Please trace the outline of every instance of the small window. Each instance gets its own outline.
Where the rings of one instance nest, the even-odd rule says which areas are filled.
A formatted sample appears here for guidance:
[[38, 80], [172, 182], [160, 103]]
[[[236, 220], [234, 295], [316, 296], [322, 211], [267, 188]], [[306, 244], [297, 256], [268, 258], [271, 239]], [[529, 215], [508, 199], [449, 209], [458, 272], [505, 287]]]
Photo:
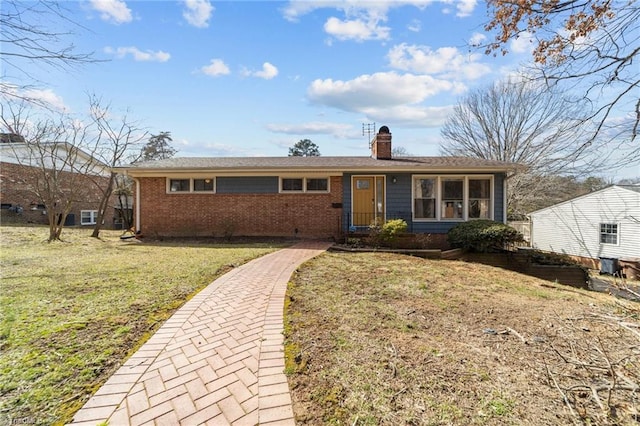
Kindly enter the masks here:
[[1, 204], [0, 208], [3, 209], [9, 209], [13, 206], [12, 205], [11, 203], [1, 203]]
[[303, 191], [303, 179], [301, 178], [283, 178], [282, 181], [282, 191]]
[[195, 179], [193, 180], [194, 186], [194, 191], [197, 192], [210, 192], [214, 191], [214, 179], [212, 178], [208, 178], [204, 179]]
[[600, 244], [607, 244], [618, 245], [618, 225], [610, 223], [601, 223], [600, 226]]
[[189, 192], [190, 190], [190, 180], [188, 179], [170, 179], [170, 185], [169, 183], [170, 192]]
[[370, 180], [368, 179], [357, 179], [356, 182], [356, 188], [359, 190], [368, 190], [370, 187]]
[[82, 210], [81, 213], [81, 225], [92, 225], [96, 224], [96, 221], [98, 213], [97, 210]]
[[306, 190], [309, 191], [327, 191], [328, 189], [328, 179], [324, 178], [310, 178], [306, 179]]

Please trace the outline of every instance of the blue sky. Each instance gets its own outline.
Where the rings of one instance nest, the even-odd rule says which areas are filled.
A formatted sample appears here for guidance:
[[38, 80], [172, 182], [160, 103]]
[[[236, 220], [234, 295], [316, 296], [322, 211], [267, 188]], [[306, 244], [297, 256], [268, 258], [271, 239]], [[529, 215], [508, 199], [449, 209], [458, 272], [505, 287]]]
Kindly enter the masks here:
[[80, 52], [91, 52], [104, 61], [65, 71], [33, 68], [30, 73], [42, 80], [41, 94], [69, 112], [81, 114], [87, 110], [87, 93], [97, 94], [116, 111], [128, 111], [128, 116], [153, 133], [171, 131], [179, 156], [286, 156], [290, 146], [306, 137], [318, 145], [322, 155], [368, 155], [368, 136], [363, 136], [363, 122], [391, 128], [394, 146], [401, 146], [414, 155], [439, 155], [440, 128], [450, 110], [463, 94], [504, 77], [530, 59], [530, 45], [525, 38], [510, 46], [509, 56], [484, 56], [483, 51], [469, 46], [488, 41], [491, 36], [482, 30], [488, 14], [483, 1], [468, 0], [275, 2], [271, 1], [241, 1], [209, 2], [205, 0], [165, 1], [92, 0], [63, 3], [71, 19], [85, 28], [74, 27], [71, 39]]

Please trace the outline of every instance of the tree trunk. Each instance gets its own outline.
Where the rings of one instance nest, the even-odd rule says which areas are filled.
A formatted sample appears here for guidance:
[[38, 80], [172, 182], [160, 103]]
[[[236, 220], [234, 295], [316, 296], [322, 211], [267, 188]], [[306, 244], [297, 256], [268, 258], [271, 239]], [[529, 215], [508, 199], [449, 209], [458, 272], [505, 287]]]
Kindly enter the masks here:
[[[128, 195], [119, 193], [118, 198], [120, 210], [120, 214], [123, 221], [125, 231], [126, 230], [130, 230], [132, 227], [132, 218], [130, 214], [130, 208], [128, 200]], [[123, 200], [124, 197], [124, 202]]]
[[107, 209], [109, 200], [112, 193], [116, 174], [115, 172], [111, 172], [109, 182], [105, 191], [103, 191], [103, 195], [99, 205], [98, 213], [94, 227], [91, 237], [98, 238], [103, 223], [106, 210]]
[[49, 237], [47, 242], [57, 241], [61, 240], [61, 234], [63, 229], [65, 225], [66, 219], [72, 207], [72, 203], [67, 202], [62, 211], [52, 207], [47, 209], [49, 222]]

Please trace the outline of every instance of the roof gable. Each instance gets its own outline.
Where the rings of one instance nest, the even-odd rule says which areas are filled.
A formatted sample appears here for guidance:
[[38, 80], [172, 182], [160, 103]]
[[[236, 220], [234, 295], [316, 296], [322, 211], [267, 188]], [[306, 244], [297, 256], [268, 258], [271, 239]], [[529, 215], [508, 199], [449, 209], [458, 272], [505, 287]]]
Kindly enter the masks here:
[[596, 191], [578, 196], [544, 208], [528, 213], [529, 216], [538, 214], [557, 207], [561, 206], [565, 204], [592, 197], [598, 194], [606, 192], [610, 192], [619, 189], [628, 190], [640, 194], [640, 185], [611, 185]]
[[3, 162], [22, 165], [22, 166], [43, 167], [53, 169], [58, 169], [68, 171], [101, 175], [107, 175], [109, 172], [109, 168], [106, 164], [79, 148], [67, 142], [42, 142], [35, 144], [31, 144], [24, 142], [5, 142], [0, 144], [0, 158]]

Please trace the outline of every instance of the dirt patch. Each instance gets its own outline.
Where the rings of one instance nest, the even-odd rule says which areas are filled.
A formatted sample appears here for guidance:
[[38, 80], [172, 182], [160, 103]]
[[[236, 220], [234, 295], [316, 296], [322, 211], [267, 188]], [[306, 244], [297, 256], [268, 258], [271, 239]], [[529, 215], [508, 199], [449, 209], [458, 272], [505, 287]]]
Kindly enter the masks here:
[[637, 424], [640, 394], [640, 307], [634, 303], [617, 300], [602, 294], [569, 288], [497, 268], [454, 261], [435, 261], [382, 253], [357, 254], [330, 253], [313, 260], [298, 271], [288, 290], [286, 337], [287, 370], [298, 425], [329, 424], [409, 424], [551, 425], [576, 423], [605, 424]]

